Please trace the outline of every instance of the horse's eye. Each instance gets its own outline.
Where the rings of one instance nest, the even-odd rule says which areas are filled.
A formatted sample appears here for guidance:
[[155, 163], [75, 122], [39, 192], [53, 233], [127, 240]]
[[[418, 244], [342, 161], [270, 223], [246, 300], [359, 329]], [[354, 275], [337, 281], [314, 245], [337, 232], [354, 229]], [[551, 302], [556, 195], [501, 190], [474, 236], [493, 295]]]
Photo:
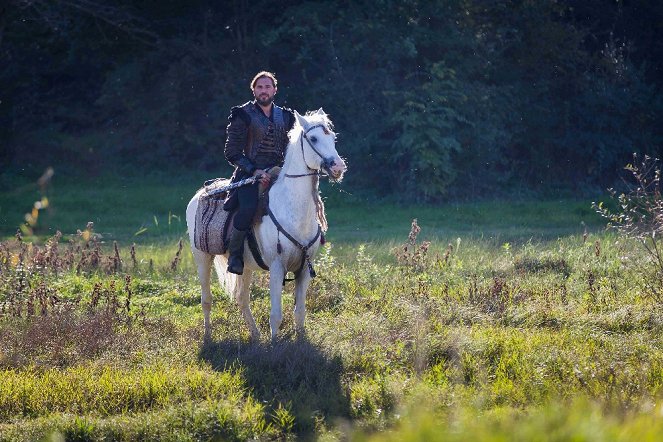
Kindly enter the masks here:
[[316, 136], [312, 136], [311, 138], [311, 142], [316, 143], [318, 140]]

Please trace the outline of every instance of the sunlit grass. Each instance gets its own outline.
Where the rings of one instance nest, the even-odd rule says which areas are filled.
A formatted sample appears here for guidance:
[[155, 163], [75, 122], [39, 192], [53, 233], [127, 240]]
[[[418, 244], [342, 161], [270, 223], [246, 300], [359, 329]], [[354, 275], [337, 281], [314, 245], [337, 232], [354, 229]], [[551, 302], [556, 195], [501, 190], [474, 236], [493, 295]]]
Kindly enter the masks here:
[[418, 405], [410, 405], [403, 410], [394, 429], [389, 431], [370, 435], [360, 432], [353, 433], [353, 440], [374, 442], [383, 441], [463, 441], [469, 440], [490, 442], [505, 441], [547, 441], [551, 442], [580, 441], [638, 441], [653, 442], [659, 440], [663, 431], [663, 414], [660, 406], [646, 402], [642, 407], [626, 411], [607, 410], [599, 404], [585, 397], [549, 402], [544, 405], [532, 407], [526, 411], [517, 408], [505, 407], [482, 411], [470, 406], [460, 407], [443, 407], [439, 413], [431, 413], [429, 407], [421, 407], [422, 402], [430, 405], [433, 401], [430, 397], [418, 396], [419, 401]]
[[84, 415], [90, 414], [106, 416], [122, 413], [143, 412], [189, 401], [198, 401], [212, 397], [235, 404], [241, 403], [244, 395], [241, 378], [228, 372], [219, 373], [197, 367], [176, 366], [164, 363], [153, 366], [145, 366], [134, 369], [116, 369], [109, 366], [78, 366], [62, 370], [54, 369], [41, 370], [36, 367], [18, 370], [7, 370], [0, 372], [0, 383], [4, 387], [0, 391], [0, 421], [6, 421], [11, 417], [34, 417], [47, 415], [56, 412]]
[[221, 399], [187, 402], [161, 409], [155, 409], [142, 413], [126, 413], [106, 417], [95, 415], [80, 416], [66, 413], [54, 413], [47, 416], [28, 420], [18, 420], [9, 424], [0, 423], [0, 440], [15, 441], [53, 440], [131, 440], [154, 441], [188, 441], [216, 439], [239, 441], [253, 438], [258, 435], [267, 439], [274, 439], [283, 434], [283, 430], [273, 423], [267, 422], [263, 406], [250, 400], [244, 401]]

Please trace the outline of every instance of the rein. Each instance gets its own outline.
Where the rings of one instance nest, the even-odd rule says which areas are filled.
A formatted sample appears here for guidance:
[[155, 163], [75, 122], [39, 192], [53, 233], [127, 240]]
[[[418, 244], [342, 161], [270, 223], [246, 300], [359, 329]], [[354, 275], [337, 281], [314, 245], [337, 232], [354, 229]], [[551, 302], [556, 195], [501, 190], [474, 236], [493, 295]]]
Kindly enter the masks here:
[[319, 171], [314, 171], [314, 172], [302, 174], [285, 174], [285, 177], [290, 178], [297, 178], [309, 176], [319, 176], [323, 174]]

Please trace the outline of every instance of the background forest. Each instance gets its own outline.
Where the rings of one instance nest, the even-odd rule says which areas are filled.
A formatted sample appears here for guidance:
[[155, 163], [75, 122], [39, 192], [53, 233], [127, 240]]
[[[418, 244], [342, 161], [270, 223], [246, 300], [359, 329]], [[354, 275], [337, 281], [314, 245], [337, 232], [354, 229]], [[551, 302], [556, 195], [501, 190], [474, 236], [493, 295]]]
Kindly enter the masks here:
[[231, 173], [222, 153], [228, 109], [251, 98], [248, 83], [257, 70], [275, 71], [280, 81], [277, 102], [302, 112], [322, 107], [330, 114], [339, 133], [339, 151], [348, 158], [350, 169], [345, 186], [377, 196], [391, 196], [418, 202], [517, 194], [588, 193], [613, 185], [634, 151], [660, 157], [663, 131], [662, 69], [663, 59], [663, 3], [651, 1], [587, 0], [580, 1], [466, 0], [276, 1], [272, 0], [186, 1], [8, 0], [0, 8], [0, 183], [7, 187], [16, 176], [37, 176], [50, 165], [59, 173], [93, 178], [108, 173], [123, 176], [195, 170], [207, 178]]

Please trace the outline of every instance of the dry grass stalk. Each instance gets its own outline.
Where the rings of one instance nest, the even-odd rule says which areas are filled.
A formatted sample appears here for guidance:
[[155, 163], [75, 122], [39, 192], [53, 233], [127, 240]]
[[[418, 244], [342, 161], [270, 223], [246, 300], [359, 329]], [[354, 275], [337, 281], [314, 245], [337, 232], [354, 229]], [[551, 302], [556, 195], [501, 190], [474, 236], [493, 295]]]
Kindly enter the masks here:
[[113, 268], [114, 272], [118, 272], [121, 271], [122, 267], [122, 262], [121, 260], [118, 246], [117, 241], [113, 241], [114, 254], [112, 258]]
[[125, 303], [126, 314], [129, 315], [131, 310], [131, 301], [132, 297], [131, 282], [131, 276], [126, 274], [125, 279], [125, 290], [127, 294], [126, 300]]
[[416, 217], [412, 222], [407, 242], [400, 247], [393, 250], [393, 251], [398, 263], [402, 268], [411, 270], [415, 272], [420, 272], [426, 269], [427, 265], [427, 256], [430, 245], [430, 241], [424, 241], [417, 248], [417, 238], [421, 230], [417, 223]]
[[180, 257], [183, 247], [183, 243], [182, 239], [180, 239], [178, 245], [178, 251], [177, 251], [173, 261], [172, 260], [170, 268], [172, 271], [176, 271], [179, 263], [180, 261]]
[[133, 243], [130, 250], [130, 254], [132, 262], [133, 268], [134, 269], [138, 268], [137, 267], [136, 250], [136, 245], [137, 244]]

